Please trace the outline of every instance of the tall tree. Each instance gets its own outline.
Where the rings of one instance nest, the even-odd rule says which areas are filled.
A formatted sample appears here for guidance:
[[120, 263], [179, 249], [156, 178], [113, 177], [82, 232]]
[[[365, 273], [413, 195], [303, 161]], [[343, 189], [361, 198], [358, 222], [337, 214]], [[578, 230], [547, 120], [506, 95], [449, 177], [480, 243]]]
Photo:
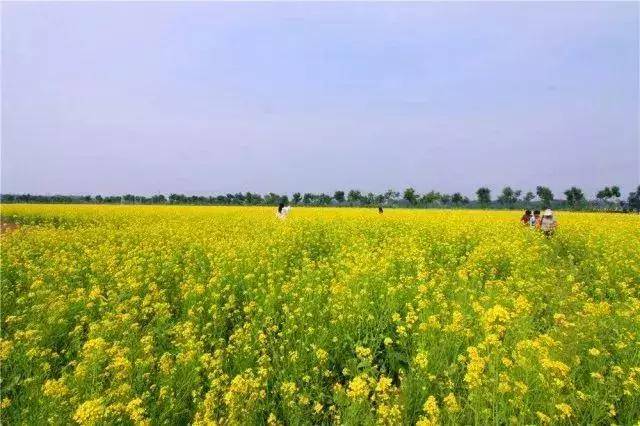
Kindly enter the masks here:
[[461, 193], [457, 192], [451, 196], [451, 202], [456, 205], [463, 203], [463, 202], [465, 198]]
[[347, 199], [350, 203], [358, 203], [361, 201], [362, 197], [361, 192], [358, 190], [353, 190], [353, 189], [348, 192]]
[[299, 204], [301, 200], [301, 194], [298, 192], [296, 192], [292, 194], [292, 200], [293, 204]]
[[480, 187], [476, 192], [477, 197], [478, 201], [481, 205], [486, 206], [490, 204], [491, 202], [491, 192], [489, 188], [485, 187]]
[[441, 200], [442, 196], [442, 194], [438, 192], [432, 190], [425, 194], [424, 197], [424, 201], [428, 204], [432, 204], [436, 202]]
[[542, 207], [547, 208], [551, 207], [551, 202], [553, 201], [554, 195], [552, 191], [547, 187], [543, 186], [537, 186], [536, 191], [537, 196], [538, 196], [542, 203]]
[[605, 187], [605, 188], [597, 192], [596, 197], [597, 198], [603, 201], [608, 201], [608, 199], [612, 197], [612, 192], [611, 188], [607, 187]]
[[628, 197], [628, 204], [630, 209], [640, 213], [640, 185], [639, 185], [636, 190], [635, 192], [631, 192]]
[[584, 195], [581, 189], [578, 188], [574, 186], [564, 192], [565, 197], [566, 195], [566, 200], [569, 206], [573, 208], [577, 208], [581, 205], [584, 200]]
[[314, 201], [315, 197], [313, 194], [309, 193], [305, 193], [303, 196], [302, 201], [305, 205], [309, 205], [310, 204]]
[[344, 191], [339, 190], [334, 192], [334, 197], [333, 197], [337, 202], [341, 203], [345, 201], [345, 195]]
[[527, 204], [532, 202], [535, 197], [535, 195], [533, 192], [529, 191], [528, 191], [524, 197], [524, 200]]
[[392, 189], [388, 189], [384, 194], [384, 197], [385, 203], [390, 203], [394, 201], [400, 196], [399, 192], [396, 191]]
[[322, 205], [327, 205], [331, 203], [332, 198], [330, 195], [323, 193], [319, 195], [318, 195], [317, 199], [319, 204]]
[[511, 209], [516, 202], [517, 202], [521, 192], [520, 190], [513, 190], [510, 186], [506, 186], [502, 191], [501, 195], [498, 197], [498, 201], [502, 204]]
[[614, 185], [614, 186], [611, 187], [611, 196], [614, 197], [618, 198], [622, 196], [621, 195], [619, 187]]
[[415, 189], [411, 187], [404, 189], [404, 191], [403, 198], [408, 201], [411, 205], [415, 205], [417, 200], [416, 195]]

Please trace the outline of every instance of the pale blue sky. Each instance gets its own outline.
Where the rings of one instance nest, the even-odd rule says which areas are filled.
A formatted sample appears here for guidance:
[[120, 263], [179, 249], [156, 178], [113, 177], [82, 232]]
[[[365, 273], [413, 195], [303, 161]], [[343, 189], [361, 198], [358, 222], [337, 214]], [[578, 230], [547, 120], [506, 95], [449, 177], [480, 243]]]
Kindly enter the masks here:
[[376, 192], [413, 186], [421, 193], [432, 189], [470, 194], [485, 184], [495, 192], [508, 184], [526, 191], [545, 184], [558, 193], [574, 184], [591, 194], [604, 185], [620, 184], [625, 194], [640, 182], [638, 57], [639, 3], [312, 3], [4, 3], [2, 7], [2, 192], [119, 194], [169, 192], [205, 194], [243, 191], [291, 193], [297, 191], [327, 192], [352, 188]]

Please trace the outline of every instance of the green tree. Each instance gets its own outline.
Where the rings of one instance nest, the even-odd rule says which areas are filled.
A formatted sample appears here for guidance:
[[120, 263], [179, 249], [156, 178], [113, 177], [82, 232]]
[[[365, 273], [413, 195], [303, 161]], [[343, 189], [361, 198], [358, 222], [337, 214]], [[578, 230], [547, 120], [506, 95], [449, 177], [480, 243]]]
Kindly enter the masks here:
[[554, 195], [552, 191], [547, 187], [543, 186], [537, 186], [536, 191], [537, 196], [538, 196], [542, 203], [542, 207], [547, 208], [551, 207], [551, 202], [553, 201]]
[[513, 190], [510, 186], [506, 186], [508, 187], [503, 188], [501, 195], [498, 197], [498, 201], [505, 206], [510, 209], [517, 202], [521, 192], [520, 190]]
[[611, 189], [611, 193], [612, 197], [616, 197], [617, 198], [621, 197], [621, 195], [620, 188], [617, 186], [612, 186]]
[[480, 187], [476, 192], [477, 197], [478, 201], [481, 205], [486, 206], [490, 204], [491, 202], [491, 192], [489, 188], [485, 187]]
[[529, 191], [528, 191], [524, 197], [524, 201], [528, 204], [532, 202], [535, 197], [535, 195], [533, 192]]
[[315, 198], [314, 194], [309, 193], [306, 193], [303, 195], [302, 202], [306, 205], [312, 204]]
[[603, 201], [608, 201], [608, 199], [612, 197], [612, 192], [611, 188], [607, 187], [605, 187], [605, 188], [601, 190], [596, 194], [596, 198], [597, 198]]
[[345, 201], [345, 195], [344, 191], [338, 190], [337, 192], [336, 190], [333, 197], [336, 201], [341, 203]]
[[320, 205], [327, 205], [331, 203], [332, 198], [330, 195], [323, 193], [321, 193], [321, 194], [317, 196], [317, 200]]
[[361, 192], [358, 190], [350, 190], [347, 196], [347, 200], [351, 203], [358, 203], [361, 201], [362, 197]]
[[411, 205], [415, 205], [417, 200], [415, 189], [411, 187], [404, 189], [404, 191], [403, 198], [408, 201]]
[[639, 185], [636, 190], [636, 191], [629, 194], [627, 202], [628, 202], [629, 209], [633, 211], [634, 210], [640, 213], [640, 185]]
[[392, 189], [388, 189], [383, 195], [385, 203], [389, 204], [390, 203], [394, 201], [400, 196], [399, 192], [396, 191]]
[[376, 195], [374, 193], [370, 192], [363, 197], [366, 205], [372, 205], [375, 203], [375, 199]]
[[451, 202], [456, 205], [458, 205], [464, 202], [465, 197], [460, 193], [458, 191], [451, 196]]
[[292, 196], [292, 200], [293, 204], [299, 204], [301, 200], [301, 194], [298, 192], [294, 192]]
[[564, 192], [564, 194], [566, 197], [567, 204], [573, 208], [577, 208], [581, 205], [584, 200], [584, 195], [581, 189], [574, 186]]
[[442, 194], [438, 192], [432, 190], [423, 196], [424, 199], [427, 204], [432, 204], [436, 202], [441, 200], [442, 196]]

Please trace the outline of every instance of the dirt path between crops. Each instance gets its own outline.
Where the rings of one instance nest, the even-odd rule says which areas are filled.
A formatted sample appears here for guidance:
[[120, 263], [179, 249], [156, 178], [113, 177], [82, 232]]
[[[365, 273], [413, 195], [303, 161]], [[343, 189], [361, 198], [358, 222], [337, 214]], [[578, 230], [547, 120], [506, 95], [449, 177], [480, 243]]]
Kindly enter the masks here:
[[14, 231], [19, 228], [19, 225], [14, 223], [8, 222], [3, 222], [5, 221], [1, 222], [0, 223], [0, 234], [6, 234], [10, 232]]

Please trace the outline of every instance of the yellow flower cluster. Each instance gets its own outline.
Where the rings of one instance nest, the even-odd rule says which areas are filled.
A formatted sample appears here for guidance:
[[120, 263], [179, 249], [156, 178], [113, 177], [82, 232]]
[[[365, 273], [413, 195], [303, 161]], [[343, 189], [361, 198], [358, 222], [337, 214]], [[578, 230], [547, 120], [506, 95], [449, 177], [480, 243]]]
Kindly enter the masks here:
[[273, 209], [258, 207], [91, 206], [2, 205], [2, 219], [19, 225], [1, 237], [0, 418], [1, 424], [272, 424], [563, 424], [567, 423], [635, 424], [640, 415], [640, 216], [559, 212], [559, 228], [551, 239], [518, 224], [519, 214], [507, 211], [421, 210], [386, 209], [382, 216], [372, 209], [298, 208], [284, 220], [274, 219]]

